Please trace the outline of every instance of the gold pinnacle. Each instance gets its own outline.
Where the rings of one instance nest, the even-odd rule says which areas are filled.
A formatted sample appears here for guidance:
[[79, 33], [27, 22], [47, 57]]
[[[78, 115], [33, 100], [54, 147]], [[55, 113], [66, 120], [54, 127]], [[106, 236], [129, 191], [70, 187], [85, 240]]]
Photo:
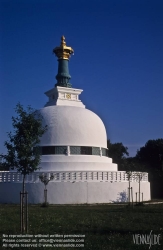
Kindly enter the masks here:
[[57, 59], [64, 59], [69, 60], [70, 56], [70, 55], [74, 53], [74, 50], [70, 47], [66, 46], [66, 43], [65, 38], [63, 35], [61, 38], [61, 42], [60, 47], [57, 47], [53, 49], [53, 53], [59, 58]]

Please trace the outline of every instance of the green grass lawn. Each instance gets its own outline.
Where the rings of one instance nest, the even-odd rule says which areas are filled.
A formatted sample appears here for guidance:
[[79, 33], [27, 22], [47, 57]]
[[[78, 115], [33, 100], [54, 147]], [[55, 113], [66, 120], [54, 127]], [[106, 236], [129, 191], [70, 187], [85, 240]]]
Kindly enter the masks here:
[[[163, 249], [163, 204], [159, 204], [157, 205], [147, 205], [139, 207], [134, 207], [134, 209], [128, 208], [124, 205], [121, 206], [117, 205], [97, 205], [91, 206], [87, 205], [83, 206], [50, 206], [46, 208], [40, 207], [40, 205], [33, 206], [29, 204], [29, 229], [28, 234], [47, 234], [51, 235], [58, 234], [65, 235], [80, 234], [85, 235], [85, 247], [73, 248], [62, 247], [54, 248], [45, 247], [40, 249], [72, 249], [110, 250], [143, 249], [149, 249], [149, 245], [136, 245], [133, 241], [133, 234], [150, 234], [151, 229], [153, 234], [161, 234], [161, 238], [160, 245], [152, 245], [150, 249]], [[4, 205], [0, 204], [0, 236], [2, 240], [2, 234], [20, 234], [19, 205]], [[0, 249], [11, 249], [2, 247], [2, 242], [1, 242]], [[25, 249], [27, 248], [15, 248], [12, 249]], [[29, 248], [32, 249], [37, 249], [39, 248]]]

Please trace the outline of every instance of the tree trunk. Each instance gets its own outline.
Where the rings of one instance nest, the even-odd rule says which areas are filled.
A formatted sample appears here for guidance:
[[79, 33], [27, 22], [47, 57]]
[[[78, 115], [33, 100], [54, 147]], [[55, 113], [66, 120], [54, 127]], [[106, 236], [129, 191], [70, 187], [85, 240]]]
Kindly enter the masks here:
[[140, 176], [139, 178], [139, 204], [140, 202]]
[[129, 206], [130, 204], [130, 175], [129, 177]]
[[23, 175], [23, 191], [22, 206], [22, 228], [24, 233], [25, 231], [25, 214], [24, 207], [25, 203], [24, 205], [25, 201], [25, 175]]
[[23, 193], [25, 193], [25, 175], [23, 175]]
[[47, 203], [47, 193], [46, 184], [45, 186], [44, 193], [45, 205], [46, 207]]

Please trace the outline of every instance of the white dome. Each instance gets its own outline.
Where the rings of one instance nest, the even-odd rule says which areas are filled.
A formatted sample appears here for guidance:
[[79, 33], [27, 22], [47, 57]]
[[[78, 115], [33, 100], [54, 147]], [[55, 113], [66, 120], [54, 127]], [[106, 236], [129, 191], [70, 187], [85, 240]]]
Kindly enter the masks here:
[[53, 145], [62, 146], [83, 146], [100, 147], [107, 148], [107, 137], [105, 128], [103, 123], [97, 115], [91, 111], [87, 109], [78, 107], [70, 106], [47, 106], [38, 111], [43, 117], [43, 124], [48, 125], [48, 129], [42, 137], [41, 139], [40, 146], [49, 146]]

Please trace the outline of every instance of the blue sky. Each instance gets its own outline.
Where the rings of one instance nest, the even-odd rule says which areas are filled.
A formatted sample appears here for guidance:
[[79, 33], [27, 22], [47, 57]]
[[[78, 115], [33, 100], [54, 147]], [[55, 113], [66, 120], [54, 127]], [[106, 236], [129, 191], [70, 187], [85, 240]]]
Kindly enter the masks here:
[[127, 0], [114, 1], [86, 0], [71, 0], [67, 1], [63, 0], [26, 0], [22, 1], [14, 0], [0, 0], [0, 77], [1, 81], [0, 88], [0, 152], [5, 152], [3, 144], [7, 137], [6, 133], [12, 130], [11, 118], [14, 113], [15, 106], [19, 102], [25, 107], [29, 105], [36, 109], [42, 108], [47, 100], [44, 92], [52, 88], [56, 82], [55, 77], [57, 73], [57, 59], [52, 53], [53, 48], [60, 44], [60, 37], [64, 34], [68, 46], [72, 47], [75, 52], [69, 63], [72, 87], [84, 89], [81, 98], [86, 107], [100, 116], [106, 127], [108, 137], [112, 143], [121, 142], [128, 147], [130, 156], [134, 156], [137, 150], [150, 139], [163, 138], [163, 1]]

